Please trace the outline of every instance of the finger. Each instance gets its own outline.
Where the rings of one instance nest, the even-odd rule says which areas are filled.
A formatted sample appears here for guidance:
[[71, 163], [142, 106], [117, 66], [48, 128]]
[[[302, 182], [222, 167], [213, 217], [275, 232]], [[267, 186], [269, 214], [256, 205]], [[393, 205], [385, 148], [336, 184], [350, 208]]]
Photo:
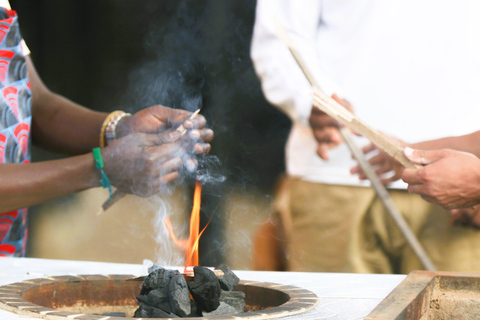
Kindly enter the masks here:
[[332, 94], [332, 99], [333, 99], [344, 107], [351, 112], [353, 112], [353, 107], [349, 101], [345, 99], [340, 98], [336, 93]]
[[356, 166], [355, 166], [350, 169], [350, 173], [354, 175], [357, 174], [361, 173], [362, 171], [359, 165], [358, 165]]
[[183, 163], [180, 157], [174, 157], [176, 158], [172, 158], [166, 161], [160, 166], [160, 170], [159, 174], [161, 175], [175, 171], [177, 171], [182, 167]]
[[340, 144], [343, 140], [337, 127], [326, 127], [322, 129], [313, 130], [313, 132], [314, 136], [318, 143], [327, 143]]
[[424, 200], [431, 203], [435, 203], [440, 205], [446, 209], [447, 210], [453, 209], [456, 207], [449, 207], [445, 205], [440, 204], [438, 200], [436, 198], [428, 196], [424, 194], [418, 193], [421, 197]]
[[391, 183], [400, 179], [401, 175], [399, 172], [395, 171], [394, 171], [395, 173], [391, 176], [387, 178], [382, 178], [381, 181], [384, 186], [388, 186]]
[[173, 171], [161, 176], [160, 179], [160, 185], [164, 185], [169, 184], [175, 181], [179, 176], [179, 172], [177, 171]]
[[210, 144], [206, 143], [196, 143], [193, 147], [193, 152], [196, 154], [207, 154], [210, 152], [211, 148]]
[[424, 193], [425, 195], [423, 188], [423, 184], [410, 184], [407, 186], [407, 190], [411, 193], [418, 194], [422, 196], [423, 197]]
[[180, 175], [179, 171], [183, 164], [180, 158], [176, 158], [169, 161], [163, 164], [160, 171], [156, 176], [154, 180], [150, 182], [150, 189], [153, 190], [150, 194], [158, 193], [164, 186], [175, 181]]
[[203, 129], [206, 125], [206, 120], [203, 115], [197, 114], [194, 118], [185, 120], [183, 124], [183, 126], [187, 129]]
[[167, 144], [173, 144], [179, 140], [182, 136], [182, 133], [176, 130], [169, 130], [158, 133], [152, 134], [136, 134], [135, 139], [139, 139], [136, 141], [141, 141], [140, 145], [147, 146], [157, 146]]
[[419, 171], [423, 169], [405, 169], [402, 174], [401, 179], [406, 183], [410, 185], [420, 184], [424, 181], [420, 178]]
[[214, 135], [213, 130], [209, 129], [205, 129], [201, 130], [194, 129], [194, 130], [189, 131], [188, 135], [192, 140], [197, 141], [201, 140], [202, 141], [208, 142], [212, 140]]
[[319, 115], [311, 114], [309, 118], [309, 123], [312, 128], [317, 129], [321, 129], [325, 127], [339, 127], [339, 126], [338, 122], [334, 119], [327, 115]]
[[183, 162], [186, 169], [190, 172], [195, 172], [198, 166], [198, 161], [196, 159], [190, 158], [185, 158]]
[[321, 116], [319, 115], [327, 116], [327, 114], [319, 108], [315, 106], [313, 106], [311, 110], [311, 117], [312, 115], [317, 116]]
[[175, 158], [180, 158], [186, 152], [179, 143], [170, 143], [172, 144], [167, 144], [155, 146], [144, 147], [143, 152], [143, 157], [144, 157], [143, 161], [149, 166], [153, 168], [157, 165], [160, 165]]
[[355, 166], [350, 169], [350, 173], [354, 175], [358, 175], [358, 178], [361, 180], [366, 180], [367, 178], [364, 173], [360, 166]]
[[371, 166], [384, 165], [388, 165], [388, 162], [386, 161], [384, 156], [380, 154], [376, 154], [378, 155], [372, 156], [372, 157], [368, 159], [368, 163], [369, 162]]
[[331, 96], [333, 100], [334, 100], [343, 106], [344, 101], [335, 93], [333, 94], [331, 95], [333, 96]]
[[445, 156], [445, 151], [441, 150], [433, 150], [429, 151], [423, 150], [415, 150], [411, 148], [407, 147], [404, 150], [404, 154], [408, 159], [417, 164], [423, 165], [427, 165], [431, 163], [436, 161], [441, 158]]
[[170, 125], [170, 127], [177, 124], [182, 123], [191, 115], [191, 112], [185, 111], [187, 110], [169, 108], [161, 105], [155, 105], [147, 110], [152, 113], [153, 116], [161, 121]]
[[384, 162], [376, 166], [375, 171], [377, 175], [382, 175], [387, 173], [388, 172], [392, 172], [394, 171], [388, 162]]
[[365, 154], [367, 154], [373, 151], [379, 150], [377, 148], [373, 143], [370, 143], [368, 144], [362, 148], [362, 152]]
[[326, 160], [330, 159], [329, 158], [328, 151], [329, 149], [326, 144], [318, 144], [317, 150], [317, 154], [319, 155], [321, 159]]

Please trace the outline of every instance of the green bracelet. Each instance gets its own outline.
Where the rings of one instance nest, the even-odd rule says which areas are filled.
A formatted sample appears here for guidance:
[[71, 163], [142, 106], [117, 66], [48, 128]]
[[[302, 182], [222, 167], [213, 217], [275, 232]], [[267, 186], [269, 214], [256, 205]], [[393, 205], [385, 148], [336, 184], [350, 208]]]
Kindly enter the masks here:
[[103, 188], [109, 188], [110, 200], [112, 200], [112, 189], [109, 178], [108, 178], [103, 169], [104, 165], [101, 153], [101, 149], [97, 147], [97, 148], [92, 149], [96, 167], [99, 169], [102, 177], [101, 180], [101, 184]]

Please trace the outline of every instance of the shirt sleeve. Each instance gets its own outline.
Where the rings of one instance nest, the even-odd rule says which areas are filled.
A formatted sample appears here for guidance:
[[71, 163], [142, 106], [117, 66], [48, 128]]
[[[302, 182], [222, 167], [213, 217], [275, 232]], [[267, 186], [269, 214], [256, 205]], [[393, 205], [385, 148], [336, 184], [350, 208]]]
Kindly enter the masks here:
[[321, 19], [322, 1], [286, 0], [257, 0], [256, 16], [251, 46], [251, 56], [256, 74], [260, 78], [263, 92], [268, 101], [289, 115], [292, 120], [307, 124], [312, 106], [312, 88], [285, 44], [279, 39], [276, 33], [276, 23], [280, 23], [287, 32], [290, 39], [315, 79], [316, 83], [328, 94], [335, 92], [340, 93], [335, 84], [324, 76], [321, 70], [315, 42], [318, 34], [318, 29], [321, 25]]

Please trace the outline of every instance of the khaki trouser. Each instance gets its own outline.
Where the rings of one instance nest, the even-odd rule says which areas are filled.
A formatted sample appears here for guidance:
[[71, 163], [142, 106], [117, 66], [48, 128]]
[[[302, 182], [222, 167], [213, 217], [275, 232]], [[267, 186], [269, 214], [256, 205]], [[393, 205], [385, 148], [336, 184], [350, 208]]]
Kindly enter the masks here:
[[[289, 270], [301, 271], [334, 272], [390, 273], [406, 273], [424, 268], [386, 211], [372, 188], [329, 185], [313, 183], [290, 178], [289, 184], [292, 225], [287, 252], [289, 260]], [[480, 270], [480, 230], [470, 227], [449, 225], [450, 214], [438, 206], [425, 202], [419, 197], [402, 190], [395, 190], [390, 192], [393, 200], [439, 271], [467, 271], [472, 272]]]

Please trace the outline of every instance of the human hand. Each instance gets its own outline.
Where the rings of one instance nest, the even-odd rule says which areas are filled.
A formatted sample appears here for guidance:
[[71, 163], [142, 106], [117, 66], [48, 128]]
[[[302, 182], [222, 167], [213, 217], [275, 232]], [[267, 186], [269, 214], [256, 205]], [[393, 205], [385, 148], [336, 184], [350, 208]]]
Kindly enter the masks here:
[[[139, 111], [131, 116], [122, 118], [117, 127], [116, 134], [119, 139], [130, 134], [139, 133], [157, 134], [168, 130], [177, 128], [181, 125], [188, 130], [188, 136], [192, 141], [196, 142], [193, 146], [194, 150], [199, 153], [208, 153], [210, 146], [208, 143], [212, 140], [214, 135], [212, 129], [206, 129], [206, 120], [202, 115], [198, 114], [190, 120], [189, 118], [193, 113], [184, 110], [165, 107], [160, 105], [156, 105]], [[185, 136], [181, 139], [185, 140]], [[202, 149], [206, 152], [201, 152]]]
[[[309, 118], [309, 122], [315, 138], [318, 143], [317, 148], [317, 153], [323, 160], [328, 160], [328, 151], [344, 142], [340, 133], [338, 122], [316, 107], [313, 107]], [[332, 98], [345, 107], [350, 110], [352, 110], [351, 104], [346, 100], [339, 98], [336, 94], [332, 94]]]
[[[404, 168], [399, 162], [382, 150], [372, 143], [371, 143], [362, 148], [362, 152], [367, 155], [373, 152], [376, 153], [370, 157], [368, 161], [380, 179], [382, 184], [386, 186], [391, 183], [399, 179], [402, 175]], [[350, 171], [351, 174], [357, 174], [361, 180], [366, 180], [367, 178], [363, 172], [359, 165], [351, 168]], [[389, 139], [394, 142], [403, 147], [404, 148], [408, 144], [396, 138], [385, 135]]]
[[452, 209], [466, 207], [472, 207], [480, 202], [480, 159], [473, 155], [468, 153], [447, 149], [428, 151], [405, 148], [404, 151], [405, 156], [415, 164], [423, 165], [423, 167], [416, 169], [405, 169], [402, 175], [402, 180], [409, 184], [408, 189], [409, 192], [421, 195], [423, 199], [440, 205], [447, 209]]
[[477, 206], [469, 208], [454, 209], [450, 210], [451, 218], [451, 224], [459, 223], [460, 224], [469, 225], [478, 228], [480, 228], [480, 206]]
[[129, 193], [144, 197], [152, 195], [160, 191], [165, 188], [179, 177], [180, 171], [184, 164], [184, 159], [187, 153], [186, 147], [179, 138], [181, 134], [177, 131], [165, 131], [158, 134], [153, 134], [135, 133], [116, 140], [102, 150], [102, 156], [104, 164], [104, 171], [109, 178], [112, 185], [122, 192]]
[[170, 129], [175, 128], [182, 124], [183, 124], [186, 129], [203, 129], [206, 124], [206, 120], [202, 115], [198, 114], [192, 119], [188, 119], [192, 113], [185, 110], [171, 108], [159, 105], [155, 105], [148, 108], [143, 109], [128, 117], [124, 117], [117, 125], [116, 133], [118, 138], [134, 133], [146, 133], [155, 134]]

